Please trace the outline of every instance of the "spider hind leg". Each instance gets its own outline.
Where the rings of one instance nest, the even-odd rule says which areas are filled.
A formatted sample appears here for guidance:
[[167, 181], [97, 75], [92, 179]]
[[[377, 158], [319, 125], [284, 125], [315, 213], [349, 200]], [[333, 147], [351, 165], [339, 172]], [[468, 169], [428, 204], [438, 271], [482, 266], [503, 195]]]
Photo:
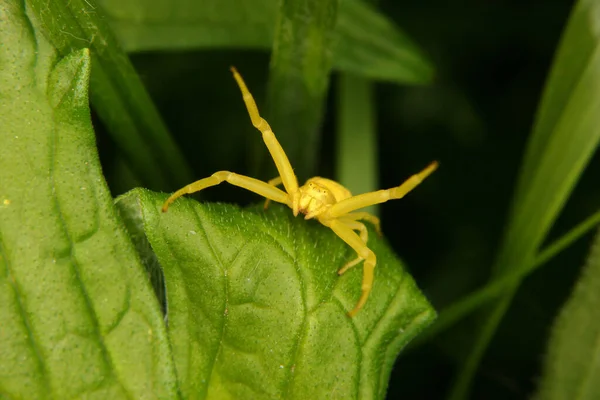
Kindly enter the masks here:
[[[282, 180], [280, 176], [277, 177], [272, 179], [267, 182], [269, 185], [278, 186], [278, 185], [282, 184]], [[263, 205], [264, 210], [267, 210], [269, 206], [271, 200], [268, 198], [267, 198], [264, 203], [264, 207]]]

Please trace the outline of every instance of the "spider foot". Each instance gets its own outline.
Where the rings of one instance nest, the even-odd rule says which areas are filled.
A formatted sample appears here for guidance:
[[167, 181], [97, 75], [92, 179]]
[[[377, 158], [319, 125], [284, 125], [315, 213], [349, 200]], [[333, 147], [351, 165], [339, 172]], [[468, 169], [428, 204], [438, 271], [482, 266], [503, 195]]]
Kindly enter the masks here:
[[340, 269], [338, 271], [338, 275], [342, 275], [343, 274], [349, 269], [356, 265], [362, 261], [363, 261], [363, 258], [359, 257], [357, 257], [357, 258], [351, 261], [346, 264]]

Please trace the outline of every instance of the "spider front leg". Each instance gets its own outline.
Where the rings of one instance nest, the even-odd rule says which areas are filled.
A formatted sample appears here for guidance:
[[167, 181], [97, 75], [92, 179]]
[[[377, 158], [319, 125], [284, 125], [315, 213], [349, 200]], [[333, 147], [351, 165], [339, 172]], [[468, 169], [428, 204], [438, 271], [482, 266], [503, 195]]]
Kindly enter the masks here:
[[262, 134], [264, 142], [276, 166], [285, 189], [292, 198], [292, 202], [291, 206], [294, 216], [298, 215], [299, 195], [297, 178], [287, 156], [266, 120], [260, 116], [255, 100], [249, 91], [242, 77], [234, 67], [231, 67], [231, 71], [240, 89], [245, 104], [253, 126], [259, 130]]
[[366, 302], [372, 289], [374, 277], [374, 270], [376, 263], [376, 255], [368, 248], [366, 244], [343, 220], [333, 219], [334, 220], [325, 221], [324, 224], [329, 227], [345, 242], [357, 252], [359, 258], [364, 259], [363, 274], [361, 289], [361, 295], [354, 309], [347, 314], [351, 317], [356, 315]]
[[233, 185], [243, 188], [267, 198], [268, 199], [291, 206], [290, 196], [286, 193], [272, 185], [262, 181], [253, 178], [227, 171], [219, 171], [209, 177], [199, 180], [184, 187], [171, 195], [165, 202], [162, 207], [162, 212], [166, 212], [170, 204], [178, 198], [186, 194], [190, 194], [221, 183], [225, 181]]
[[426, 178], [437, 169], [438, 164], [435, 160], [420, 172], [412, 176], [399, 186], [390, 189], [371, 192], [354, 196], [339, 202], [330, 207], [323, 216], [325, 218], [333, 218], [342, 217], [351, 212], [368, 206], [385, 202], [389, 200], [402, 198], [416, 187]]

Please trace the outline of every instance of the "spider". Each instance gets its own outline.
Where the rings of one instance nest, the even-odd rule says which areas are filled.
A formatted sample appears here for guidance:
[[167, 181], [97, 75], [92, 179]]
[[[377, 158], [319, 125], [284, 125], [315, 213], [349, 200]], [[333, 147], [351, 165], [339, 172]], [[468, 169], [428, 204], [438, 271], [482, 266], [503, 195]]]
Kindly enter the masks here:
[[[378, 234], [381, 235], [380, 222], [379, 218], [366, 212], [353, 212], [368, 206], [385, 202], [389, 200], [402, 198], [436, 170], [438, 164], [435, 160], [420, 172], [412, 176], [399, 186], [385, 190], [380, 190], [353, 196], [350, 191], [340, 184], [332, 180], [320, 177], [310, 178], [303, 186], [299, 185], [289, 160], [267, 121], [260, 116], [257, 106], [242, 77], [235, 68], [231, 66], [231, 72], [241, 92], [253, 126], [259, 130], [278, 171], [279, 176], [267, 182], [227, 171], [218, 171], [211, 176], [192, 183], [175, 192], [167, 199], [162, 207], [162, 212], [166, 212], [170, 204], [182, 195], [190, 194], [221, 183], [224, 181], [266, 197], [265, 210], [270, 200], [290, 206], [295, 217], [301, 212], [306, 220], [315, 218], [322, 224], [330, 229], [357, 253], [357, 257], [343, 266], [337, 273], [341, 275], [364, 260], [361, 294], [356, 306], [347, 314], [352, 318], [365, 305], [373, 285], [376, 256], [367, 246], [368, 236], [367, 228], [361, 221], [367, 221], [373, 224]], [[276, 187], [282, 183], [285, 191]]]

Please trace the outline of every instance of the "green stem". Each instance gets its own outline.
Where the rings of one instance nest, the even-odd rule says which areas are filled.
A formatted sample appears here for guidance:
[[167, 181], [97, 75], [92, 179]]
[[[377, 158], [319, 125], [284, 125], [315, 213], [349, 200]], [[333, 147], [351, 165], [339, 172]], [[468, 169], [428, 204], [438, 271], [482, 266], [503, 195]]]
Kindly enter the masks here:
[[331, 57], [339, 0], [282, 0], [279, 10], [270, 68], [267, 108], [268, 122], [276, 129], [277, 135], [292, 164], [302, 175], [311, 176], [316, 170], [316, 157], [319, 144], [319, 137], [332, 62]]
[[[338, 121], [337, 167], [336, 172], [337, 180], [355, 194], [365, 193], [377, 190], [378, 177], [377, 162], [377, 138], [375, 124], [375, 103], [372, 83], [367, 79], [345, 73], [340, 75], [338, 94], [339, 101], [337, 121]], [[378, 207], [372, 206], [364, 210], [377, 215]]]
[[600, 209], [543, 250], [539, 252], [534, 262], [526, 267], [502, 277], [486, 285], [482, 288], [457, 301], [450, 306], [440, 312], [437, 320], [431, 328], [426, 331], [411, 344], [411, 347], [416, 347], [432, 339], [439, 334], [447, 330], [460, 320], [481, 307], [491, 300], [504, 293], [509, 288], [536, 270], [559, 253], [564, 250], [591, 230], [600, 223]]

